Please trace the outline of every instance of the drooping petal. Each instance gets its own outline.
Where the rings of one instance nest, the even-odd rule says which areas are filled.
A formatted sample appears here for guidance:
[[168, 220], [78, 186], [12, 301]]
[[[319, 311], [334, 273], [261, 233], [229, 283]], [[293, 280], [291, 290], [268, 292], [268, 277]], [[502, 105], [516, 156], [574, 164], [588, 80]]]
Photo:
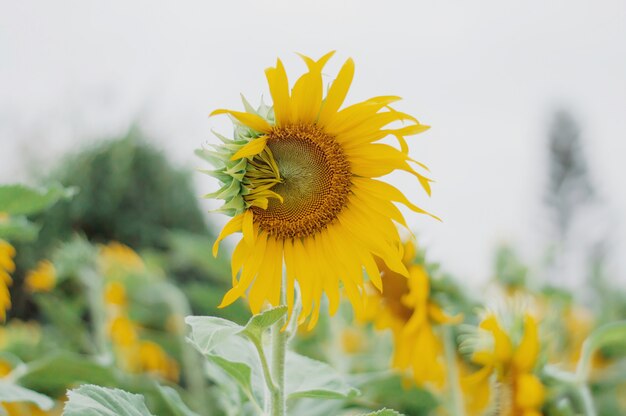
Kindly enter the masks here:
[[241, 231], [243, 222], [243, 213], [232, 218], [224, 227], [221, 231], [216, 240], [213, 246], [213, 256], [217, 256], [218, 252], [219, 243], [226, 237], [236, 232]]
[[255, 248], [252, 252], [248, 260], [244, 265], [239, 282], [230, 290], [226, 294], [218, 307], [221, 308], [225, 307], [233, 303], [237, 299], [243, 295], [257, 275], [262, 262], [266, 254], [267, 234], [262, 232], [255, 243]]
[[489, 315], [480, 323], [480, 328], [491, 332], [494, 341], [493, 356], [495, 361], [494, 364], [505, 363], [509, 361], [512, 355], [512, 347], [511, 342], [507, 334], [500, 326], [495, 315]]
[[234, 117], [240, 122], [258, 132], [262, 133], [266, 133], [270, 131], [271, 127], [269, 123], [264, 119], [258, 115], [244, 112], [241, 112], [224, 109], [219, 109], [214, 111], [209, 115], [212, 116], [222, 114], [228, 114]]
[[260, 153], [265, 149], [267, 142], [267, 136], [262, 136], [252, 140], [235, 153], [231, 158], [231, 160], [236, 160], [241, 158], [254, 156]]
[[426, 214], [440, 221], [440, 219], [415, 205], [408, 200], [398, 189], [384, 182], [372, 179], [364, 178], [358, 178], [354, 177], [352, 180], [353, 184], [365, 191], [389, 200], [402, 203], [410, 209], [418, 213]]
[[540, 347], [539, 343], [538, 334], [537, 322], [532, 316], [527, 314], [524, 320], [524, 333], [521, 341], [513, 356], [513, 364], [515, 368], [522, 372], [530, 372], [535, 365], [539, 352]]

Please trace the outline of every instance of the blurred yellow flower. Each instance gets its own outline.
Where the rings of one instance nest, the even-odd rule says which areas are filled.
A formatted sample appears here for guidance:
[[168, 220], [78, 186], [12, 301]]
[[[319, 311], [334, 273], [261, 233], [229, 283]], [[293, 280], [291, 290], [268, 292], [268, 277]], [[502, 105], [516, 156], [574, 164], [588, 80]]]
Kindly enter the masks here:
[[382, 294], [374, 290], [370, 291], [370, 295], [366, 300], [366, 320], [373, 321], [377, 329], [391, 329], [394, 341], [393, 367], [403, 370], [410, 369], [416, 385], [432, 384], [441, 388], [445, 381], [443, 344], [433, 328], [439, 324], [457, 323], [461, 320], [460, 316], [453, 317], [446, 314], [430, 297], [430, 284], [427, 272], [423, 265], [413, 264], [416, 253], [416, 248], [413, 242], [409, 241], [404, 246], [403, 262], [409, 271], [408, 278], [387, 267], [382, 261], [377, 262], [381, 272], [383, 287]]
[[135, 344], [137, 341], [138, 337], [135, 325], [128, 317], [122, 315], [113, 318], [109, 325], [109, 334], [113, 343], [118, 346], [129, 346]]
[[340, 337], [340, 341], [342, 349], [345, 353], [350, 354], [355, 354], [360, 352], [364, 350], [368, 341], [360, 329], [348, 327], [342, 330]]
[[14, 402], [6, 403], [7, 402], [0, 404], [0, 411], [3, 407], [7, 416], [61, 416], [63, 411], [63, 406], [59, 404], [51, 410], [47, 411], [42, 410], [34, 404], [22, 402]]
[[47, 260], [42, 260], [37, 264], [36, 268], [28, 272], [24, 282], [26, 289], [30, 292], [49, 292], [56, 286], [56, 271], [53, 264]]
[[[531, 416], [540, 415], [545, 396], [545, 389], [539, 378], [533, 372], [536, 366], [540, 350], [537, 322], [533, 316], [529, 314], [524, 315], [523, 333], [519, 341], [515, 345], [511, 335], [502, 327], [495, 314], [488, 314], [478, 326], [488, 337], [487, 342], [475, 350], [472, 356], [472, 361], [483, 366], [479, 371], [464, 378], [462, 382], [466, 394], [472, 393], [475, 397], [470, 403], [470, 414], [479, 414], [490, 401], [494, 400], [500, 416]], [[490, 389], [490, 379], [493, 374], [498, 384], [497, 389]], [[492, 390], [496, 391], [496, 397], [492, 397]]]
[[11, 373], [13, 367], [11, 363], [3, 359], [0, 359], [0, 378], [6, 377], [7, 375]]
[[121, 282], [117, 281], [111, 281], [106, 284], [104, 290], [104, 298], [105, 304], [112, 306], [121, 307], [126, 307], [127, 303], [126, 291], [124, 286]]
[[137, 273], [143, 271], [145, 267], [144, 263], [140, 256], [131, 248], [118, 242], [111, 242], [108, 244], [100, 247], [99, 258], [99, 263], [102, 274], [108, 277], [116, 277], [131, 273]]
[[159, 344], [153, 342], [140, 339], [138, 325], [129, 318], [124, 308], [127, 306], [124, 287], [118, 282], [110, 282], [107, 286], [108, 290], [105, 291], [105, 302], [110, 306], [115, 306], [108, 309], [109, 317], [109, 328], [108, 333], [114, 348], [118, 365], [124, 370], [133, 373], [150, 373], [171, 381], [177, 381], [179, 377], [179, 370], [178, 363], [173, 359], [169, 357]]
[[[409, 273], [401, 262], [400, 239], [394, 221], [405, 225], [405, 219], [393, 202], [402, 203], [418, 213], [426, 212], [410, 202], [399, 190], [378, 178], [397, 170], [404, 170], [415, 176], [425, 191], [430, 194], [430, 180], [416, 171], [409, 163], [424, 167], [409, 157], [405, 138], [429, 129], [412, 116], [392, 109], [389, 105], [401, 98], [393, 96], [376, 97], [340, 110], [352, 82], [355, 67], [351, 58], [346, 61], [324, 97], [322, 73], [324, 66], [332, 56], [332, 51], [316, 61], [303, 55], [308, 71], [298, 79], [290, 90], [286, 72], [280, 59], [266, 74], [273, 103], [273, 112], [267, 105], [256, 111], [246, 104], [246, 112], [218, 109], [211, 114], [229, 114], [236, 122], [235, 140], [223, 139], [225, 144], [213, 152], [206, 150], [207, 157], [218, 168], [210, 173], [221, 181], [222, 188], [206, 197], [225, 199], [222, 211], [233, 217], [222, 230], [215, 243], [214, 255], [221, 240], [237, 231], [243, 234], [232, 256], [233, 287], [224, 297], [220, 307], [229, 306], [249, 289], [248, 298], [252, 312], [257, 314], [266, 302], [278, 306], [282, 287], [283, 259], [286, 267], [286, 302], [291, 315], [294, 299], [294, 285], [297, 280], [301, 290], [303, 308], [299, 318], [300, 323], [310, 317], [308, 328], [313, 328], [318, 320], [323, 294], [327, 295], [331, 315], [337, 311], [340, 299], [340, 282], [357, 314], [362, 313], [364, 294], [363, 268], [379, 290], [383, 289], [374, 256], [381, 256], [388, 268], [406, 277]], [[397, 137], [401, 149], [378, 141], [390, 135]], [[401, 121], [411, 121], [410, 125], [392, 129], [389, 124]]]
[[179, 367], [175, 360], [171, 359], [159, 344], [149, 341], [141, 341], [139, 345], [139, 354], [138, 352], [140, 367], [141, 371], [151, 373], [168, 380], [177, 381], [179, 377]]
[[0, 320], [5, 321], [6, 319], [6, 311], [11, 308], [11, 299], [9, 289], [8, 287], [12, 284], [12, 277], [9, 275], [15, 271], [15, 264], [13, 260], [16, 254], [15, 249], [11, 244], [3, 240], [0, 240]]

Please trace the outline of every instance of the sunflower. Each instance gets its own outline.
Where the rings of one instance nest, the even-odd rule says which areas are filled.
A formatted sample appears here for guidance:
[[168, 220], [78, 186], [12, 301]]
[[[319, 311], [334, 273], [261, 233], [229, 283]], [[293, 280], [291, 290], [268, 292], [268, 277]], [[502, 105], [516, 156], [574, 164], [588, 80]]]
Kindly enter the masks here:
[[55, 287], [57, 278], [55, 266], [50, 261], [46, 260], [41, 260], [35, 268], [27, 273], [24, 283], [26, 288], [30, 292], [50, 292]]
[[10, 274], [14, 272], [15, 268], [14, 258], [16, 253], [14, 247], [9, 243], [0, 239], [0, 320], [4, 322], [6, 319], [6, 311], [11, 308], [11, 299], [9, 290], [9, 286], [13, 283]]
[[[413, 204], [396, 188], [378, 179], [396, 170], [404, 170], [415, 176], [425, 191], [430, 194], [430, 180], [414, 169], [409, 163], [426, 168], [409, 157], [405, 136], [417, 134], [429, 129], [411, 116], [391, 108], [390, 104], [399, 100], [397, 96], [379, 96], [341, 109], [354, 75], [354, 64], [351, 58], [346, 61], [324, 97], [321, 71], [334, 53], [330, 52], [317, 61], [302, 55], [308, 69], [290, 89], [286, 72], [281, 61], [265, 71], [274, 107], [263, 105], [256, 110], [244, 100], [245, 112], [218, 109], [210, 115], [229, 114], [235, 125], [234, 139], [218, 136], [224, 144], [198, 152], [217, 168], [206, 172], [220, 180], [222, 188], [206, 197], [226, 200], [220, 210], [234, 217], [224, 226], [212, 249], [216, 256], [219, 242], [230, 234], [241, 232], [243, 237], [236, 246], [232, 258], [233, 287], [224, 297], [220, 307], [225, 307], [247, 293], [252, 312], [258, 313], [266, 302], [272, 305], [281, 304], [281, 289], [284, 285], [289, 315], [293, 310], [295, 281], [299, 284], [302, 300], [299, 324], [310, 317], [309, 328], [313, 328], [318, 320], [323, 293], [328, 297], [330, 314], [336, 313], [339, 303], [341, 282], [354, 309], [359, 313], [364, 309], [364, 270], [378, 290], [383, 289], [376, 257], [382, 258], [389, 269], [406, 277], [409, 273], [401, 260], [401, 241], [394, 222], [406, 226], [403, 216], [393, 202], [400, 202], [419, 214], [426, 212]], [[379, 141], [390, 135], [398, 140], [400, 149]], [[389, 126], [396, 122], [408, 122], [400, 126]], [[284, 282], [282, 277], [283, 263], [286, 270]]]
[[424, 265], [415, 263], [416, 255], [416, 246], [411, 240], [404, 244], [403, 262], [408, 270], [408, 278], [390, 269], [379, 258], [378, 263], [381, 273], [384, 291], [380, 293], [372, 289], [366, 301], [366, 320], [373, 321], [376, 329], [391, 329], [394, 343], [393, 367], [403, 370], [410, 370], [415, 383], [420, 386], [428, 383], [441, 388], [445, 380], [443, 343], [434, 329], [438, 324], [459, 323], [461, 316], [448, 316], [432, 298], [430, 290], [430, 278]]
[[[500, 321], [496, 315], [491, 313], [484, 318], [479, 326], [484, 342], [475, 349], [471, 358], [473, 362], [482, 366], [480, 370], [468, 376], [462, 382], [465, 392], [473, 392], [469, 405], [471, 414], [481, 414], [491, 401], [499, 410], [499, 415], [506, 416], [540, 416], [545, 396], [545, 388], [541, 381], [534, 372], [537, 365], [540, 351], [540, 345], [537, 321], [532, 315], [526, 313], [523, 318], [523, 325], [513, 325], [507, 329]], [[497, 381], [498, 389], [489, 388], [492, 376]], [[492, 390], [496, 393], [496, 397], [490, 397]]]
[[113, 281], [106, 284], [103, 297], [108, 317], [108, 335], [114, 350], [118, 365], [126, 371], [133, 373], [149, 373], [171, 381], [179, 381], [179, 367], [177, 361], [169, 356], [159, 344], [140, 338], [140, 325], [130, 318], [127, 310], [129, 305], [125, 287], [119, 281]]

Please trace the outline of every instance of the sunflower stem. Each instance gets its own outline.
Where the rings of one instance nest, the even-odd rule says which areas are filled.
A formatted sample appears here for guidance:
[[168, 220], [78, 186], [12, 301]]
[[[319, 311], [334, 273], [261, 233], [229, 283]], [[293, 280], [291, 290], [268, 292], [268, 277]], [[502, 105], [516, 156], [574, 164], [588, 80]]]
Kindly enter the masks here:
[[446, 362], [446, 371], [449, 397], [450, 403], [449, 401], [450, 414], [454, 416], [465, 416], [463, 397], [460, 386], [458, 371], [456, 352], [456, 347], [453, 335], [452, 328], [445, 324], [442, 329], [444, 346], [444, 351]]
[[[286, 416], [285, 377], [285, 365], [286, 349], [288, 338], [287, 332], [283, 330], [286, 322], [286, 316], [284, 316], [271, 327], [271, 366], [273, 390], [271, 388], [271, 398], [270, 411], [271, 416]], [[280, 305], [285, 304], [286, 300], [285, 285], [286, 283], [284, 273], [281, 288]]]
[[583, 407], [584, 412], [582, 413], [586, 416], [596, 416], [596, 412], [594, 404], [592, 395], [588, 385], [585, 383], [580, 385], [578, 391]]

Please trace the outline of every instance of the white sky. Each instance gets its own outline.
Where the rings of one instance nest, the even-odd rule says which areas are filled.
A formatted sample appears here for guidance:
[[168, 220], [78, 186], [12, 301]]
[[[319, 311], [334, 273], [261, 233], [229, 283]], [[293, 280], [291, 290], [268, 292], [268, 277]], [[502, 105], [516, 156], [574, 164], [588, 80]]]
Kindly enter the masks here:
[[[625, 248], [626, 196], [623, 183], [623, 158], [626, 153], [626, 7], [625, 1], [369, 1], [194, 1], [176, 2], [141, 1], [0, 1], [0, 183], [26, 179], [29, 171], [45, 170], [60, 154], [103, 136], [122, 132], [136, 118], [176, 162], [195, 168], [201, 166], [192, 151], [211, 138], [210, 127], [229, 132], [226, 122], [206, 117], [211, 110], [219, 107], [238, 108], [240, 91], [255, 103], [261, 93], [268, 97], [263, 71], [280, 55], [293, 75], [304, 68], [293, 52], [301, 52], [317, 57], [333, 48], [339, 51], [325, 72], [331, 77], [348, 56], [355, 58], [357, 71], [349, 102], [387, 93], [405, 97], [397, 107], [414, 115], [434, 128], [412, 140], [411, 155], [429, 165], [436, 182], [431, 200], [416, 192], [411, 198], [445, 219], [442, 224], [411, 214], [408, 219], [434, 258], [463, 279], [482, 282], [489, 277], [493, 248], [500, 240], [518, 243], [530, 260], [538, 259], [544, 235], [540, 201], [545, 173], [544, 142], [551, 110], [562, 104], [571, 108], [581, 121], [594, 178], [615, 220], [614, 235]], [[198, 174], [199, 195], [215, 185]], [[396, 176], [403, 191], [412, 192], [409, 177]]]

